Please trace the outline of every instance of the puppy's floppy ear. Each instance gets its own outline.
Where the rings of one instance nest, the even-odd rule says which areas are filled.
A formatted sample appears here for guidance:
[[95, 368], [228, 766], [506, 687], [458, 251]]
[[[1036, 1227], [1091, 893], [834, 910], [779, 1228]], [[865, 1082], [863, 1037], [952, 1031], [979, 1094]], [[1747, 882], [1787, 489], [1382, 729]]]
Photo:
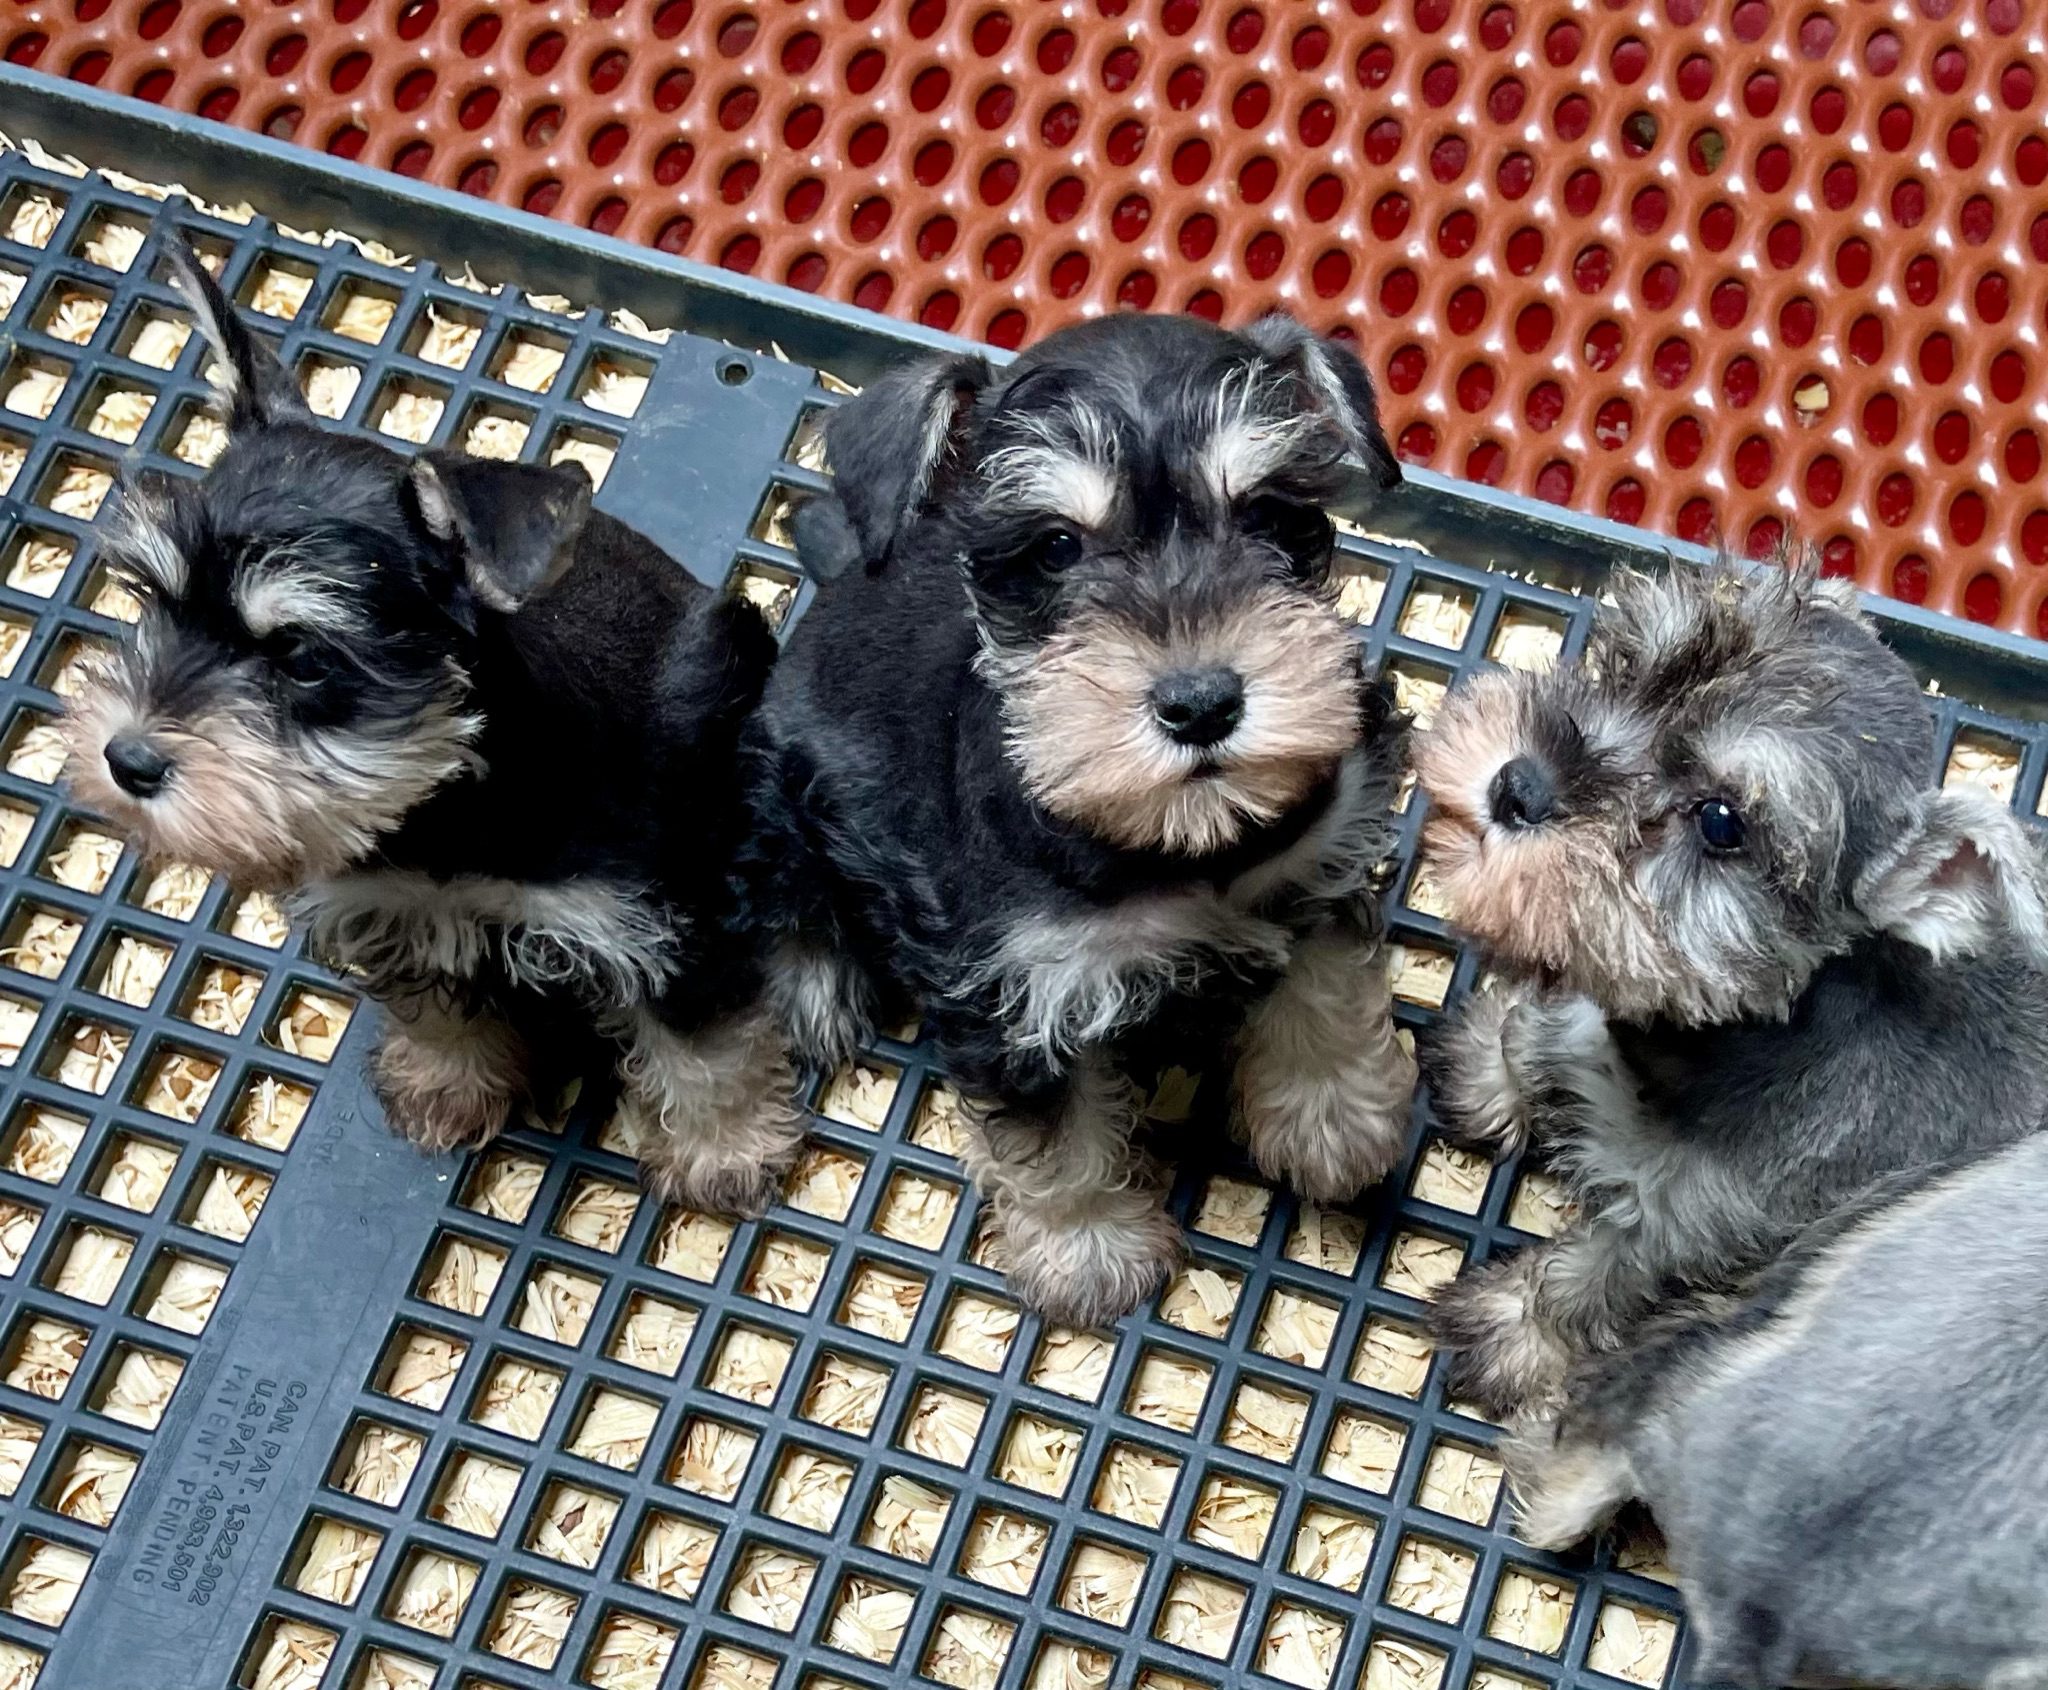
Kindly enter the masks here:
[[190, 304], [199, 330], [215, 354], [222, 371], [220, 390], [230, 431], [288, 420], [312, 421], [313, 414], [275, 354], [247, 328], [225, 294], [182, 236], [173, 232], [164, 242], [164, 252], [176, 284]]
[[1939, 961], [1978, 954], [2008, 933], [2036, 955], [2048, 956], [2048, 904], [2044, 904], [2044, 865], [2037, 846], [2013, 812], [1990, 794], [1968, 788], [1953, 788], [1920, 795], [1897, 841], [1858, 878], [1853, 900], [1875, 927], [1923, 948]]
[[1344, 343], [1318, 335], [1285, 313], [1272, 313], [1253, 322], [1242, 332], [1270, 361], [1292, 372], [1302, 384], [1310, 404], [1330, 419], [1350, 454], [1358, 458], [1382, 491], [1400, 484], [1402, 470], [1382, 430], [1375, 386], [1359, 357]]
[[577, 540], [591, 510], [592, 484], [580, 465], [545, 466], [478, 459], [439, 449], [421, 454], [409, 467], [408, 481], [420, 525], [448, 550], [476, 600], [499, 613], [512, 614], [556, 584], [573, 561]]
[[842, 500], [831, 494], [819, 494], [805, 501], [793, 513], [790, 524], [797, 556], [806, 575], [817, 582], [834, 579], [861, 565], [863, 547]]
[[946, 355], [928, 358], [890, 370], [833, 413], [826, 426], [826, 446], [838, 496], [871, 569], [881, 563], [937, 487], [958, 444], [967, 405], [991, 380], [990, 366], [979, 355]]

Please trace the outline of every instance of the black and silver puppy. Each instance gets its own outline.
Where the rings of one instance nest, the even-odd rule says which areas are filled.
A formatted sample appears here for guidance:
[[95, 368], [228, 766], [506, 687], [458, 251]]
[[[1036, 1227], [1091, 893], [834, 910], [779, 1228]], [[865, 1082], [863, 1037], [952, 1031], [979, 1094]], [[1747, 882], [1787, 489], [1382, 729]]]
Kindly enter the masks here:
[[2039, 1136], [1936, 1176], [1897, 1180], [1871, 1202], [1816, 1229], [1739, 1296], [1694, 1298], [1655, 1318], [1626, 1351], [1575, 1368], [1562, 1418], [1502, 1446], [1517, 1497], [1518, 1535], [1539, 1547], [1565, 1549], [1633, 1498], [1648, 1502], [1665, 1536], [1700, 1646], [1695, 1680], [1765, 1690], [1787, 1685], [1882, 1686], [1906, 1690], [2040, 1690], [2048, 1671], [2048, 1273], [2048, 1136]]
[[1711, 1286], [1768, 1258], [1793, 1234], [1888, 1173], [2013, 1139], [2048, 1115], [2048, 920], [2034, 845], [2013, 813], [1982, 792], [1932, 788], [1933, 721], [1911, 673], [1836, 590], [1809, 573], [1722, 568], [1624, 580], [1597, 620], [1582, 666], [1542, 676], [1484, 674], [1453, 694], [1415, 754], [1431, 807], [1425, 846], [1460, 923], [1486, 945], [1506, 981], [1468, 1001], [1433, 1056], [1434, 1097], [1449, 1126], [1474, 1147], [1506, 1156], [1532, 1140], [1553, 1161], [1586, 1215], [1557, 1238], [1470, 1269], [1439, 1301], [1435, 1322], [1459, 1388], [1498, 1413], [1544, 1407], [1574, 1353], [1614, 1347], [1673, 1280]]
[[486, 462], [443, 451], [414, 457], [318, 425], [284, 371], [187, 252], [173, 248], [173, 267], [224, 372], [229, 444], [208, 476], [129, 488], [106, 556], [143, 603], [135, 635], [69, 714], [73, 789], [154, 855], [186, 860], [253, 886], [297, 891], [317, 954], [352, 974], [388, 1013], [373, 1075], [393, 1126], [428, 1149], [474, 1144], [498, 1130], [530, 1077], [525, 1025], [569, 1007], [616, 1042], [651, 1174], [665, 1195], [703, 1208], [758, 1209], [798, 1138], [786, 1057], [770, 1016], [746, 1008], [759, 977], [724, 925], [740, 815], [737, 736], [772, 667], [773, 638], [752, 608], [713, 597], [648, 540], [594, 509], [581, 470]]
[[882, 1001], [914, 998], [953, 1078], [995, 1101], [975, 1130], [970, 1166], [1003, 1226], [1019, 1293], [1048, 1316], [1088, 1325], [1121, 1315], [1161, 1281], [1181, 1249], [1158, 1178], [1133, 1146], [1137, 1100], [1117, 1061], [1133, 1037], [1209, 1010], [1230, 1042], [1236, 1122], [1258, 1165], [1317, 1200], [1347, 1199], [1388, 1171], [1408, 1138], [1413, 1064], [1395, 1039], [1371, 868], [1385, 855], [1400, 728], [1330, 599], [1334, 530], [1323, 510], [1355, 460], [1383, 487], [1398, 481], [1365, 372], [1351, 353], [1277, 316], [1234, 334], [1186, 318], [1121, 316], [1059, 332], [998, 374], [976, 356], [938, 357], [894, 371], [833, 415], [826, 439], [839, 497], [810, 507], [800, 538], [814, 573], [833, 574], [784, 654], [763, 709], [763, 913], [775, 930], [768, 981], [802, 1054], [831, 1065], [868, 1032]]

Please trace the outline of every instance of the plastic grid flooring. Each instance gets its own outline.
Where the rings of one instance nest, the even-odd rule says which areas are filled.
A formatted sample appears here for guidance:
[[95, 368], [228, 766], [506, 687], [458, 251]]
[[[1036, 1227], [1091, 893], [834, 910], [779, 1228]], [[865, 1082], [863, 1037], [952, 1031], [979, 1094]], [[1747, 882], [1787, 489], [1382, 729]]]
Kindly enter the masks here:
[[[128, 358], [147, 319], [179, 314], [158, 269], [149, 200], [37, 169], [0, 153], [0, 233], [35, 193], [61, 212], [39, 246], [0, 239], [0, 273], [22, 283], [0, 323], [0, 405], [32, 367], [66, 377], [48, 420], [0, 407], [0, 449], [22, 453], [0, 505], [0, 803], [8, 816], [0, 908], [5, 1128], [0, 1150], [0, 1685], [91, 1686], [695, 1686], [715, 1690], [943, 1683], [961, 1690], [1168, 1690], [1274, 1679], [1320, 1690], [1493, 1690], [1668, 1682], [1679, 1658], [1675, 1600], [1642, 1545], [1561, 1560], [1526, 1552], [1503, 1531], [1490, 1428], [1448, 1403], [1415, 1338], [1424, 1300], [1461, 1262], [1551, 1223], [1540, 1176], [1465, 1164], [1419, 1129], [1409, 1164], [1354, 1215], [1317, 1214], [1230, 1172], [1188, 1170], [1175, 1191], [1200, 1270], [1106, 1336], [1046, 1332], [1007, 1301], [953, 1159], [948, 1095], [914, 1042], [887, 1041], [816, 1090], [813, 1144], [780, 1209], [745, 1227], [657, 1212], [611, 1145], [597, 1094], [564, 1129], [529, 1120], [459, 1168], [418, 1159], [383, 1135], [356, 1075], [367, 1015], [332, 1049], [348, 996], [227, 887], [169, 887], [86, 842], [38, 739], [75, 649], [115, 634], [66, 470], [129, 457], [87, 426], [113, 387], [156, 395], [134, 452], [166, 469], [204, 388], [196, 339], [164, 369]], [[460, 439], [478, 414], [528, 417], [527, 456], [601, 437], [622, 447], [600, 501], [659, 532], [665, 504], [702, 574], [794, 579], [775, 524], [829, 397], [808, 372], [679, 334], [665, 345], [445, 280], [176, 207], [244, 299], [277, 267], [309, 284], [282, 342], [295, 369], [346, 360], [365, 370], [346, 415], [366, 427], [404, 384], [442, 396], [437, 438]], [[1487, 655], [1579, 646], [1585, 600], [1356, 538], [1346, 602], [1413, 709]], [[1471, 979], [1412, 859], [1421, 816], [1408, 814], [1391, 899], [1404, 1024], [1418, 1028]], [[1950, 767], [2040, 808], [2048, 733], [1942, 700]], [[728, 517], [679, 505], [672, 419], [745, 397], [770, 417], [752, 432], [713, 415]], [[418, 358], [428, 304], [481, 330], [460, 371]], [[605, 364], [649, 378], [636, 421], [595, 413], [579, 397]], [[493, 379], [518, 339], [565, 354], [545, 395]], [[113, 952], [130, 936], [158, 954], [124, 999], [106, 995]], [[394, 306], [374, 346], [332, 328], [358, 295]], [[110, 219], [145, 236], [124, 272], [84, 256]], [[66, 295], [108, 304], [82, 341], [50, 334]], [[72, 548], [60, 564], [25, 565], [32, 538]]]
[[1789, 527], [1867, 588], [2017, 631], [2048, 634], [2048, 511], [2040, 482], [2048, 262], [2048, 22], [2021, 0], [1322, 0], [1281, 6], [1221, 0], [822, 0], [766, 6], [673, 0], [341, 0], [249, 10], [222, 0], [26, 0], [0, 45], [10, 59], [1007, 347], [1122, 303], [1245, 317], [1276, 302], [1361, 341], [1387, 391], [1391, 434], [1408, 460], [1688, 539], [1763, 549]]

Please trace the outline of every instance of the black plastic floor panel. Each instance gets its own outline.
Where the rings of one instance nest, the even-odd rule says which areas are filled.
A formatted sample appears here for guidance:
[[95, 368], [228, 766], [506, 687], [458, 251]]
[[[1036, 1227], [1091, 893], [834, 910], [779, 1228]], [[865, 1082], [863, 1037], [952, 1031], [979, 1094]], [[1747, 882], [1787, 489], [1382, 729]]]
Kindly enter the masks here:
[[[1509, 1537], [1490, 1427], [1447, 1401], [1417, 1328], [1427, 1298], [1465, 1260], [1557, 1223], [1541, 1177], [1480, 1166], [1432, 1142], [1425, 1112], [1401, 1176], [1355, 1212], [1321, 1214], [1230, 1170], [1189, 1170], [1176, 1191], [1194, 1262], [1159, 1301], [1102, 1336], [1048, 1331], [1018, 1312], [978, 1236], [947, 1091], [916, 1043], [887, 1042], [817, 1088], [813, 1145], [772, 1217], [741, 1227], [657, 1210], [608, 1139], [602, 1085], [467, 1161], [424, 1161], [385, 1134], [359, 1078], [374, 1013], [301, 957], [273, 910], [190, 873], [144, 871], [65, 801], [49, 724], [79, 657], [118, 634], [121, 602], [94, 568], [92, 516], [109, 474], [132, 457], [193, 474], [204, 360], [158, 262], [166, 219], [185, 227], [344, 424], [608, 462], [599, 503], [661, 538], [698, 574], [802, 610], [778, 521], [787, 491], [815, 483], [815, 414], [833, 398], [811, 369], [681, 332], [667, 341], [413, 268], [64, 175], [5, 152], [0, 161], [0, 1083], [0, 1689], [96, 1690], [586, 1686], [774, 1690], [935, 1682], [962, 1690], [1161, 1690], [1270, 1681], [1321, 1690], [1454, 1690], [1667, 1682], [1683, 1653], [1676, 1598], [1645, 1542], [1560, 1561]], [[1416, 709], [1463, 668], [1576, 650], [1587, 600], [1355, 537], [1346, 603]], [[1417, 1029], [1471, 979], [1414, 864], [1415, 814], [1388, 898], [1401, 956], [1400, 1017]], [[2041, 731], [1943, 701], [1953, 776], [1996, 782], [2032, 814], [2044, 775]]]

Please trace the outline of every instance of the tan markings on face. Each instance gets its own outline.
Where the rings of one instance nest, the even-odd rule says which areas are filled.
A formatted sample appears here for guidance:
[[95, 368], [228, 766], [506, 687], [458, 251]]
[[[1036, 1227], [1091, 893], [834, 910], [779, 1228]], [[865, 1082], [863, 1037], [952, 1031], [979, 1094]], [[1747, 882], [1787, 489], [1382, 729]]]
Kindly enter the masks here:
[[[1162, 642], [1106, 617], [1084, 615], [1021, 661], [993, 660], [986, 666], [1002, 694], [1010, 750], [1032, 795], [1051, 812], [1119, 845], [1197, 854], [1228, 846], [1249, 823], [1271, 822], [1303, 799], [1359, 739], [1356, 656], [1346, 629], [1322, 607], [1300, 595], [1274, 587], [1225, 617]], [[1228, 665], [1244, 678], [1245, 712], [1239, 729], [1206, 757], [1167, 739], [1154, 720], [1149, 691], [1160, 677], [1178, 668]]]

